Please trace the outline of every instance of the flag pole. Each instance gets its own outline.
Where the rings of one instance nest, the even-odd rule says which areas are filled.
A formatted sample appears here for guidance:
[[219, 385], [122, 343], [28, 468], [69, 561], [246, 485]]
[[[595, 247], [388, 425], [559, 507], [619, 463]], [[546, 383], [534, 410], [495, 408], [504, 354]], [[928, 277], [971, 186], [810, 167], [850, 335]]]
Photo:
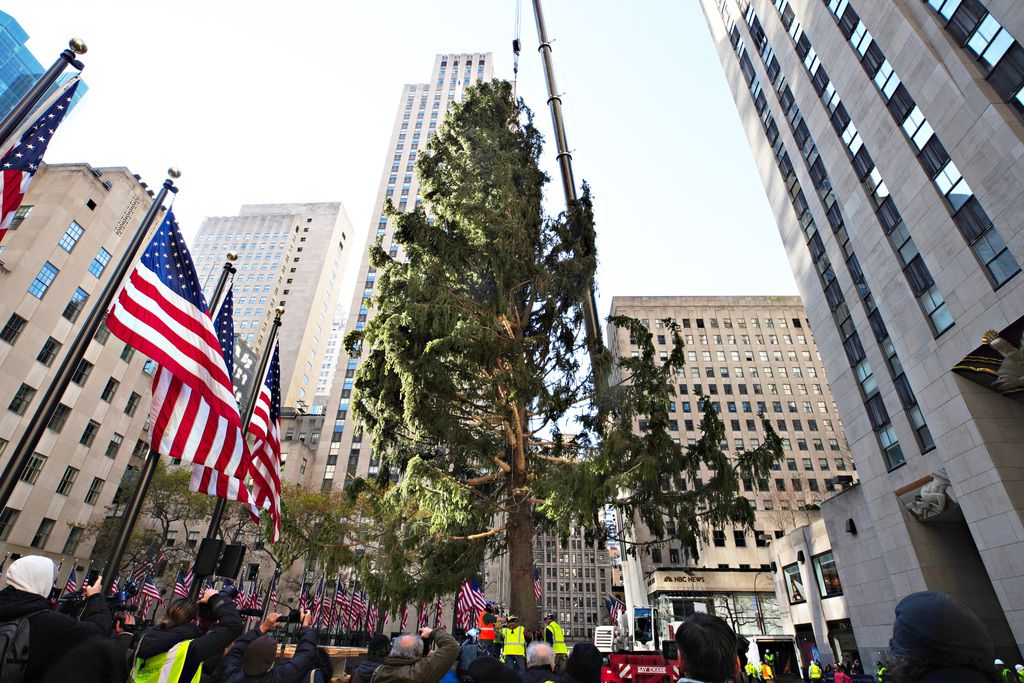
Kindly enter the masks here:
[[[285, 310], [283, 306], [276, 306], [275, 315], [266, 346], [261, 356], [260, 362], [255, 376], [257, 381], [251, 394], [246, 402], [241, 422], [241, 428], [244, 439], [254, 412], [258, 398], [262, 388], [270, 361], [273, 354], [274, 346]], [[226, 499], [218, 496], [205, 538], [216, 539], [226, 506]], [[193, 590], [192, 598], [199, 594]]]
[[62, 51], [57, 59], [15, 106], [9, 114], [0, 123], [0, 142], [8, 140], [15, 132], [46, 92], [56, 81], [62, 72], [70, 65], [81, 71], [84, 67], [83, 63], [77, 59], [78, 55], [86, 54], [87, 46], [81, 39], [73, 38], [69, 42], [69, 48]]
[[[107, 592], [119, 566], [131, 535], [135, 527], [159, 461], [159, 452], [151, 448], [140, 471], [138, 484], [122, 515], [118, 533], [103, 570], [103, 592]], [[228, 252], [224, 266], [208, 307], [208, 312], [214, 311], [223, 297], [228, 279], [236, 271], [233, 262], [238, 258], [234, 252]], [[154, 205], [159, 205], [160, 195]], [[193, 579], [193, 587], [197, 583]]]
[[58, 369], [49, 386], [39, 392], [42, 397], [0, 477], [0, 509], [8, 505], [16, 487], [42, 437], [44, 432], [78, 369], [92, 340], [99, 329], [123, 281], [133, 264], [150, 228], [154, 222], [168, 192], [177, 193], [173, 180], [181, 176], [177, 168], [171, 168], [160, 192], [150, 206], [121, 258], [107, 281], [75, 338], [60, 361], [56, 364]]
[[272, 595], [281, 574], [280, 566], [277, 566], [274, 572], [271, 580], [267, 588], [267, 590], [261, 617], [261, 623], [266, 619], [270, 611], [271, 595]]

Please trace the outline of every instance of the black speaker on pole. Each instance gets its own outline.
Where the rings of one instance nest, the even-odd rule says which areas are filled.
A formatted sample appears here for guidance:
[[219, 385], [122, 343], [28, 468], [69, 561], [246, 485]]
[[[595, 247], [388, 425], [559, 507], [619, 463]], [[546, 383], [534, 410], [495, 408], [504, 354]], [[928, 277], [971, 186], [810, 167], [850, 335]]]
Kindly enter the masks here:
[[225, 546], [221, 560], [216, 572], [217, 576], [233, 579], [237, 578], [243, 563], [246, 549], [244, 545], [240, 544], [230, 544]]
[[254, 581], [258, 579], [259, 571], [259, 565], [254, 563], [249, 565], [248, 572], [246, 578], [247, 581]]
[[212, 576], [217, 566], [221, 550], [224, 544], [222, 540], [210, 538], [203, 538], [198, 549], [194, 566], [194, 574], [198, 576]]

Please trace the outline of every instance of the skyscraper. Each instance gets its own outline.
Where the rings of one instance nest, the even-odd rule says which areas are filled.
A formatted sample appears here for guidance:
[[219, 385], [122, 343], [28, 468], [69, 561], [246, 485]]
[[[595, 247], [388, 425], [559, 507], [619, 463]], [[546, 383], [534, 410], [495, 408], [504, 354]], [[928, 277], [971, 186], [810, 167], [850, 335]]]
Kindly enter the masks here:
[[[64, 353], [75, 337], [96, 297], [107, 282], [152, 199], [144, 184], [126, 168], [93, 168], [86, 164], [43, 164], [37, 172], [2, 246], [0, 275], [0, 385], [5, 393], [0, 399], [0, 461], [6, 467], [9, 456], [57, 370]], [[35, 553], [68, 560], [88, 557], [84, 531], [89, 522], [105, 517], [130, 459], [148, 454], [148, 417], [154, 364], [114, 337], [103, 324], [90, 345], [9, 502], [0, 513], [0, 552]]]
[[[414, 172], [417, 155], [423, 150], [452, 103], [462, 98], [466, 88], [472, 84], [492, 78], [492, 58], [490, 53], [439, 54], [435, 57], [430, 82], [417, 84], [407, 84], [403, 88], [376, 200], [370, 233], [370, 240], [382, 239], [384, 248], [394, 255], [400, 252], [393, 240], [393, 225], [384, 212], [385, 202], [390, 199], [398, 211], [412, 211], [420, 202], [418, 181]], [[347, 417], [355, 372], [360, 359], [351, 357], [342, 348], [337, 365], [337, 373], [344, 373], [334, 380], [327, 408], [328, 413], [314, 466], [323, 474], [321, 484], [325, 489], [334, 486], [336, 478], [342, 487], [346, 475], [376, 474], [378, 463], [371, 455], [368, 443], [364, 445], [362, 432], [355, 430]], [[373, 293], [377, 271], [369, 264], [368, 252], [363, 250], [355, 294], [347, 316], [346, 331], [362, 329], [373, 313], [367, 302]], [[339, 459], [343, 469], [337, 473]]]
[[209, 294], [220, 274], [228, 251], [237, 252], [234, 294], [235, 332], [258, 349], [262, 349], [277, 306], [282, 304], [286, 308], [279, 334], [281, 352], [282, 404], [305, 412], [312, 406], [320, 370], [326, 357], [327, 341], [337, 306], [341, 279], [348, 257], [347, 241], [353, 230], [341, 203], [299, 203], [289, 204], [243, 205], [238, 216], [205, 218], [199, 230], [192, 251], [200, 278]]
[[[696, 395], [702, 392], [712, 403], [725, 426], [724, 451], [730, 453], [758, 447], [765, 436], [758, 414], [764, 414], [782, 439], [785, 456], [767, 479], [740, 481], [741, 494], [749, 500], [756, 512], [753, 531], [741, 528], [711, 528], [709, 542], [700, 545], [694, 557], [678, 542], [674, 528], [669, 524], [664, 543], [641, 550], [632, 562], [640, 562], [640, 574], [623, 568], [627, 590], [648, 598], [665, 625], [700, 610], [724, 617], [739, 634], [747, 636], [783, 636], [770, 568], [769, 543], [811, 520], [810, 512], [835, 492], [834, 478], [856, 476], [819, 352], [800, 299], [792, 296], [708, 297], [613, 297], [610, 313], [640, 319], [652, 332], [659, 359], [666, 361], [673, 341], [663, 320], [672, 318], [680, 327], [687, 363], [677, 376], [676, 398], [670, 407], [674, 437], [684, 448], [700, 439], [701, 408]], [[607, 336], [612, 357], [628, 357], [639, 353], [628, 332], [610, 325]], [[657, 539], [638, 520], [621, 520], [631, 542], [642, 543]], [[663, 486], [685, 490], [695, 484], [680, 472], [664, 472]], [[697, 478], [706, 481], [714, 474], [702, 467]], [[643, 434], [644, 420], [637, 420], [636, 429]]]
[[[1024, 644], [1024, 494], [1019, 465], [1023, 440], [1019, 377], [992, 383], [1009, 369], [1001, 356], [1018, 353], [1024, 310], [1019, 262], [1024, 256], [1024, 135], [1021, 87], [1024, 82], [1024, 18], [1017, 4], [1003, 0], [934, 0], [893, 3], [841, 0], [700, 0], [822, 352], [862, 483], [822, 505], [862, 657], [871, 660], [888, 645], [896, 601], [914, 590], [942, 589], [963, 600], [987, 622], [1000, 653]], [[992, 346], [981, 341], [988, 329], [1011, 341]]]
[[[45, 70], [36, 57], [26, 46], [29, 35], [14, 18], [5, 12], [0, 11], [0, 118], [7, 116], [18, 102], [36, 82]], [[76, 105], [88, 90], [88, 86], [82, 81], [72, 101], [72, 108]], [[58, 84], [63, 82], [72, 75], [66, 72], [58, 79]], [[56, 51], [52, 57], [56, 59]]]

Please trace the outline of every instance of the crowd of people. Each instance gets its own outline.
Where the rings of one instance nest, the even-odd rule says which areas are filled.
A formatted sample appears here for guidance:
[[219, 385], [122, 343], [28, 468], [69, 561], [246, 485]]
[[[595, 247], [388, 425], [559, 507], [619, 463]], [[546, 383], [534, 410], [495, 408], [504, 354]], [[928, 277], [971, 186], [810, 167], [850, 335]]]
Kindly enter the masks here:
[[[283, 615], [274, 612], [247, 633], [229, 591], [205, 590], [197, 602], [184, 597], [169, 602], [162, 623], [136, 633], [132, 619], [113, 615], [96, 579], [86, 587], [72, 614], [54, 609], [49, 599], [56, 580], [56, 567], [49, 558], [27, 555], [8, 565], [5, 588], [0, 593], [0, 683], [32, 683], [36, 681], [71, 681], [91, 683], [329, 683], [599, 683], [604, 658], [594, 645], [581, 642], [569, 652], [554, 614], [545, 615], [545, 630], [527, 635], [516, 616], [498, 617], [490, 604], [461, 644], [443, 629], [424, 628], [392, 639], [379, 634], [370, 640], [366, 655], [350, 673], [335, 672], [305, 609], [299, 613], [298, 642], [290, 659], [278, 657], [279, 642], [271, 633], [282, 623]], [[1008, 666], [994, 656], [994, 646], [984, 623], [970, 610], [945, 593], [921, 591], [899, 602], [887, 662], [878, 662], [875, 675], [879, 683], [1024, 683], [1024, 665]], [[699, 612], [687, 618], [675, 632], [681, 683], [746, 683], [776, 680], [770, 662], [746, 662], [747, 642], [718, 617]], [[825, 667], [815, 660], [807, 665], [806, 679], [853, 683], [849, 663]]]

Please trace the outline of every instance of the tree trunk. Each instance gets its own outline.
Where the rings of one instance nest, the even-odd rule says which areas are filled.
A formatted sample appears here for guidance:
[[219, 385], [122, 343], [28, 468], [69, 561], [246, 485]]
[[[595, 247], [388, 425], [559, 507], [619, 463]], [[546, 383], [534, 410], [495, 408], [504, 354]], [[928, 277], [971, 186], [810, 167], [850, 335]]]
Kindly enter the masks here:
[[512, 613], [519, 617], [521, 625], [528, 631], [538, 630], [540, 622], [533, 585], [533, 569], [534, 565], [533, 546], [533, 515], [532, 506], [528, 501], [524, 501], [508, 512], [507, 525], [507, 539], [510, 573], [510, 608]]

